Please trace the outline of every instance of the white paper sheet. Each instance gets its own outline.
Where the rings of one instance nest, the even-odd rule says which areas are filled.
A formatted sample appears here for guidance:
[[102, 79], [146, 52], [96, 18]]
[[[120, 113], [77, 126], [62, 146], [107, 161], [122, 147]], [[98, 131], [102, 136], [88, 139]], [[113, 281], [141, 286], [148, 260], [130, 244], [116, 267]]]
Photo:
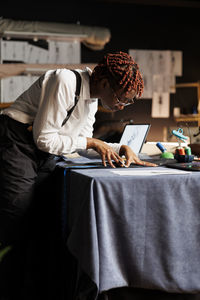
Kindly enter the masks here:
[[152, 104], [152, 112], [151, 114], [153, 118], [169, 118], [170, 112], [170, 100], [169, 93], [161, 93], [155, 92], [153, 93]]
[[13, 61], [21, 61], [25, 62], [26, 48], [28, 44], [27, 42], [15, 41], [2, 41], [2, 45], [1, 49], [2, 53], [1, 52], [2, 61], [8, 60]]
[[177, 76], [181, 76], [183, 75], [182, 58], [183, 55], [181, 51], [171, 51], [171, 74]]
[[49, 63], [65, 64], [70, 63], [80, 63], [81, 58], [80, 55], [81, 52], [80, 47], [80, 43], [78, 42], [64, 42], [54, 41], [50, 41], [49, 44]]
[[168, 169], [162, 168], [164, 169], [159, 168], [149, 167], [150, 168], [139, 169], [141, 168], [132, 169], [134, 168], [128, 169], [118, 169], [108, 170], [111, 172], [118, 175], [125, 176], [147, 176], [160, 175], [164, 175], [168, 174], [173, 175], [178, 175], [176, 174], [184, 175], [192, 173], [193, 172], [181, 170], [175, 169]]
[[19, 96], [35, 82], [38, 78], [38, 76], [33, 76], [29, 75], [27, 76], [14, 76], [2, 79], [1, 84], [1, 102], [12, 102], [16, 100], [18, 96]]
[[[158, 50], [147, 50], [133, 49], [129, 49], [129, 53], [134, 59], [138, 65], [143, 77], [144, 81], [144, 91], [141, 97], [147, 99], [152, 99], [154, 92], [159, 92], [174, 93], [176, 92], [175, 87], [176, 80], [176, 76], [182, 76], [182, 51]], [[168, 117], [162, 115], [159, 117]]]

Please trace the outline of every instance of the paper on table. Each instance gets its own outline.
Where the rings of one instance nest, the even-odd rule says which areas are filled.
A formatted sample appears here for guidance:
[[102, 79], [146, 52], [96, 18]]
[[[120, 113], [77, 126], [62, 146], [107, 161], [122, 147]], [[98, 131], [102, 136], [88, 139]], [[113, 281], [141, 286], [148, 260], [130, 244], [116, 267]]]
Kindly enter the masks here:
[[193, 172], [181, 170], [175, 169], [160, 169], [154, 168], [142, 169], [136, 168], [138, 169], [119, 169], [109, 170], [109, 171], [119, 175], [126, 176], [134, 176], [132, 175], [139, 176], [149, 176], [156, 175], [169, 174], [173, 175], [180, 174], [188, 174]]

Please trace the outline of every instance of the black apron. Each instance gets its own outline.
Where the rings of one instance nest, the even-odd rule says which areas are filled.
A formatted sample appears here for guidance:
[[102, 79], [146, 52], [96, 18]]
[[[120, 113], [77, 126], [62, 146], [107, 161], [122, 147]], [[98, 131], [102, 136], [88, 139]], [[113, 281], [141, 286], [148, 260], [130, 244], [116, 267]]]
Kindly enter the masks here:
[[[54, 271], [52, 263], [56, 261], [54, 256], [57, 250], [56, 233], [55, 210], [56, 197], [55, 190], [55, 178], [52, 180], [57, 161], [54, 155], [39, 150], [34, 143], [32, 132], [28, 130], [29, 124], [24, 124], [14, 120], [7, 115], [1, 114], [0, 117], [0, 251], [9, 245], [11, 249], [4, 257], [0, 264], [0, 299], [39, 299], [37, 294], [43, 285], [46, 291], [45, 282], [50, 265]], [[77, 81], [75, 97], [75, 104], [63, 122], [62, 126], [65, 124], [78, 101], [78, 97], [80, 92], [81, 80], [80, 74], [76, 70]], [[46, 264], [47, 250], [51, 261]], [[50, 242], [50, 246], [45, 246]], [[38, 281], [37, 289], [35, 285]]]
[[[18, 238], [18, 232], [17, 231], [23, 217], [28, 209], [29, 209], [34, 198], [35, 188], [42, 187], [42, 183], [52, 172], [55, 168], [56, 164], [55, 156], [51, 154], [43, 152], [37, 148], [33, 140], [32, 131], [27, 130], [30, 124], [24, 124], [2, 114], [0, 117], [0, 244], [9, 243]], [[78, 101], [78, 97], [80, 93], [81, 79], [80, 75], [77, 71], [71, 70], [75, 73], [77, 81], [75, 96], [75, 103], [71, 110], [67, 112], [67, 116], [63, 121], [62, 126], [66, 123], [74, 109]]]

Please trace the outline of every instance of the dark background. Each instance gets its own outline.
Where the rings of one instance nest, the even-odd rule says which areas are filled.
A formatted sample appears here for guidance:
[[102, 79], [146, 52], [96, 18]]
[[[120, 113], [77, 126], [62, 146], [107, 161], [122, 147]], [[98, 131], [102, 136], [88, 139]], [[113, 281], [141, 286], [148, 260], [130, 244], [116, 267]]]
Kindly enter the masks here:
[[[175, 78], [177, 83], [196, 82], [200, 79], [200, 1], [178, 0], [166, 0], [154, 1], [148, 0], [144, 1], [124, 0], [110, 0], [76, 1], [71, 0], [66, 2], [56, 1], [49, 3], [43, 3], [29, 2], [25, 4], [16, 3], [17, 7], [14, 9], [8, 4], [4, 4], [0, 11], [0, 16], [17, 20], [40, 21], [80, 24], [82, 25], [106, 27], [111, 31], [111, 40], [106, 44], [104, 50], [93, 51], [81, 44], [81, 54], [83, 63], [98, 62], [104, 54], [110, 51], [128, 51], [130, 49], [174, 50], [183, 51], [183, 76]], [[152, 124], [149, 136], [150, 140], [163, 140], [163, 128], [178, 127], [173, 117], [173, 107], [181, 107], [181, 113], [192, 113], [193, 108], [197, 105], [197, 88], [178, 88], [175, 94], [171, 94], [170, 107], [170, 118], [151, 118], [151, 107], [152, 103], [151, 99], [142, 99], [132, 106], [125, 108], [124, 112], [108, 113], [97, 113], [97, 125], [107, 120], [112, 123], [130, 119], [137, 123], [144, 122], [148, 122]]]

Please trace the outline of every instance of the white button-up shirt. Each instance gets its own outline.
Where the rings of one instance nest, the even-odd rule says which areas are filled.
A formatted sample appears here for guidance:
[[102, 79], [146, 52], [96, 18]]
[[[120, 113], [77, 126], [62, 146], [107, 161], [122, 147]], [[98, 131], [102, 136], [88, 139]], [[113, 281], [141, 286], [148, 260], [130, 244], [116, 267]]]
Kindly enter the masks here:
[[[28, 89], [24, 93], [20, 95], [12, 105], [3, 112], [12, 118], [23, 123], [33, 123], [33, 136], [35, 143], [40, 150], [57, 155], [64, 155], [86, 149], [87, 143], [86, 137], [92, 137], [93, 133], [93, 125], [95, 121], [95, 117], [98, 107], [98, 99], [91, 99], [90, 94], [89, 77], [92, 71], [88, 68], [84, 70], [76, 70], [80, 73], [82, 80], [79, 100], [73, 112], [63, 127], [62, 122], [66, 117], [68, 112], [74, 105], [76, 86], [76, 76], [72, 71], [65, 69], [49, 70], [41, 77]], [[110, 144], [114, 149], [115, 151], [119, 152], [120, 144]]]

